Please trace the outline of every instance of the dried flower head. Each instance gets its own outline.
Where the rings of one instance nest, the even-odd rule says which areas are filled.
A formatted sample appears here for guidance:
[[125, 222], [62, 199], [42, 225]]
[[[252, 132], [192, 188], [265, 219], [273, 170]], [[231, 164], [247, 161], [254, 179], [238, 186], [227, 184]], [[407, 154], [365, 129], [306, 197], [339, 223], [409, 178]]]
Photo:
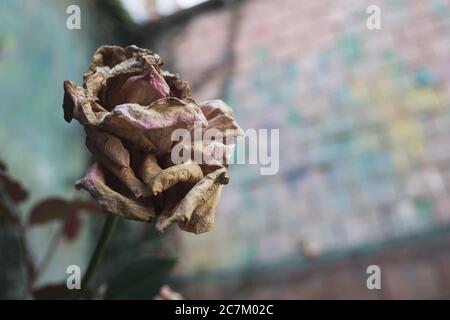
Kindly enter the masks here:
[[[86, 175], [76, 183], [76, 189], [86, 189], [103, 209], [126, 218], [143, 221], [154, 221], [158, 230], [162, 231], [174, 221], [184, 230], [196, 233], [208, 232], [212, 227], [222, 187], [228, 181], [226, 157], [214, 157], [221, 150], [230, 151], [234, 146], [236, 136], [241, 135], [241, 130], [235, 120], [232, 111], [222, 100], [211, 100], [198, 103], [192, 99], [189, 84], [176, 74], [161, 70], [162, 62], [159, 56], [151, 51], [133, 46], [124, 48], [115, 46], [102, 46], [95, 53], [88, 72], [83, 76], [83, 88], [70, 81], [64, 81], [64, 119], [69, 122], [74, 118], [84, 127], [86, 134], [86, 145], [96, 161], [87, 171]], [[217, 130], [226, 141], [215, 140], [211, 141], [172, 141], [172, 132], [181, 128], [193, 132], [198, 126]], [[180, 164], [173, 162], [171, 156], [174, 148], [188, 153], [189, 159]], [[206, 163], [197, 161], [196, 152], [214, 159]]]

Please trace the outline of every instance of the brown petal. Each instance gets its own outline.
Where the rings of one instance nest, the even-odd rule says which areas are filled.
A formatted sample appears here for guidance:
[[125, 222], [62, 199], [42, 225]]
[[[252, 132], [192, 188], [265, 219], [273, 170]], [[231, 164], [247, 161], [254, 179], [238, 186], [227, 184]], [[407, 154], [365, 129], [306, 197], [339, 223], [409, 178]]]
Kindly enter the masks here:
[[81, 124], [86, 125], [86, 124], [96, 126], [107, 113], [105, 109], [97, 103], [87, 94], [86, 90], [70, 81], [64, 81], [64, 90], [65, 90], [63, 106], [64, 112], [64, 117], [67, 122], [70, 122], [74, 118], [78, 120]]
[[191, 98], [192, 94], [191, 89], [187, 81], [183, 80], [179, 74], [173, 74], [167, 71], [162, 71], [161, 74], [170, 87], [170, 95], [177, 98], [182, 99]]
[[86, 140], [86, 144], [88, 148], [98, 161], [101, 163], [115, 176], [138, 198], [142, 196], [150, 195], [150, 192], [139, 179], [137, 179], [130, 165], [130, 155], [123, 145], [120, 139], [108, 133], [97, 130], [91, 127], [86, 127], [86, 131], [87, 135]]
[[98, 98], [100, 98], [102, 92], [105, 88], [108, 80], [111, 76], [109, 70], [99, 69], [94, 72], [89, 72], [83, 75], [83, 86], [87, 91], [90, 95], [98, 101]]
[[158, 163], [158, 162], [155, 155], [153, 154], [148, 154], [146, 155], [145, 155], [141, 163], [139, 170], [139, 175], [142, 181], [146, 184], [150, 183], [151, 179], [155, 176], [162, 170]]
[[[149, 184], [153, 177], [154, 177], [163, 169], [159, 165], [156, 156], [153, 154], [147, 154], [142, 157], [138, 166], [138, 173], [141, 180], [147, 185]], [[162, 210], [164, 198], [163, 194], [159, 194], [154, 196], [154, 206], [156, 214], [160, 214]], [[151, 188], [147, 186], [146, 191], [151, 194]]]
[[[86, 95], [98, 102], [102, 105], [104, 109], [109, 110], [120, 104], [130, 102], [134, 102], [146, 105], [155, 100], [169, 94], [169, 87], [160, 73], [159, 67], [162, 63], [159, 56], [146, 49], [142, 49], [132, 46], [125, 48], [110, 46], [102, 46], [94, 55], [93, 62], [90, 67], [88, 72], [83, 76], [83, 87], [87, 90]], [[150, 80], [143, 83], [151, 90], [140, 90], [143, 85], [136, 85], [136, 80], [146, 75], [145, 79]], [[142, 91], [147, 95], [150, 94], [151, 99], [140, 99], [136, 99], [136, 94]], [[120, 90], [126, 84], [127, 90]], [[141, 83], [137, 80], [137, 84]], [[157, 92], [156, 96], [153, 92]]]
[[[157, 65], [153, 64], [154, 60], [144, 57], [140, 57], [127, 60], [117, 65], [112, 70], [106, 70], [108, 77], [105, 81], [101, 83], [102, 88], [97, 95], [104, 107], [109, 110], [120, 104], [127, 103], [137, 103], [143, 105], [148, 105], [152, 102], [160, 98], [168, 96], [170, 90], [168, 85], [159, 73], [159, 69]], [[86, 85], [91, 81], [89, 76], [85, 81]], [[101, 73], [105, 69], [97, 69], [97, 73]], [[90, 76], [95, 78], [95, 74]]]
[[234, 118], [234, 114], [232, 110], [226, 103], [221, 100], [208, 100], [202, 102], [199, 104], [202, 111], [208, 121], [208, 128], [214, 128], [224, 132], [227, 130], [237, 136], [242, 135], [242, 131], [237, 123]]
[[213, 226], [215, 218], [215, 214], [218, 206], [223, 185], [220, 185], [210, 199], [203, 204], [197, 207], [193, 213], [189, 221], [185, 222], [178, 222], [180, 229], [190, 232], [198, 234], [207, 232], [211, 230]]
[[71, 81], [64, 81], [64, 98], [63, 102], [64, 118], [67, 122], [70, 122], [74, 116], [74, 114], [80, 106], [81, 102], [79, 100], [85, 98], [84, 94], [84, 90]]
[[100, 124], [100, 128], [104, 130], [112, 133], [119, 137], [124, 139], [131, 144], [133, 148], [146, 152], [150, 152], [156, 148], [151, 138], [146, 130], [138, 123], [131, 121], [124, 117], [118, 112], [114, 113], [114, 111], [106, 116]]
[[174, 147], [182, 154], [189, 154], [192, 160], [200, 164], [200, 166], [205, 174], [211, 173], [221, 167], [227, 167], [229, 158], [234, 150], [234, 145], [227, 145], [222, 143], [218, 141], [212, 140], [214, 141], [202, 141], [201, 143], [189, 144], [184, 144], [181, 142]]
[[134, 103], [142, 105], [148, 105], [157, 100], [169, 96], [170, 87], [169, 86], [161, 75], [157, 71], [154, 66], [150, 66], [147, 70], [141, 74], [130, 77], [124, 83], [120, 90], [122, 102], [120, 103]]
[[117, 46], [104, 45], [97, 49], [93, 56], [92, 62], [90, 66], [89, 65], [89, 70], [94, 71], [98, 67], [106, 67], [112, 68], [116, 65], [126, 60], [134, 57], [145, 56], [149, 57], [153, 60], [153, 64], [159, 65], [162, 63], [160, 57], [156, 54], [149, 50], [140, 48], [134, 45], [124, 48]]
[[136, 104], [124, 104], [115, 107], [110, 114], [106, 115], [101, 125], [106, 131], [108, 131], [133, 142], [139, 147], [144, 147], [149, 151], [154, 148], [157, 154], [169, 152], [172, 144], [171, 135], [174, 129], [179, 128], [191, 128], [195, 122], [206, 126], [207, 122], [200, 109], [193, 101], [183, 101], [176, 98], [163, 98], [148, 106], [143, 106]]
[[192, 163], [186, 163], [173, 166], [161, 171], [152, 179], [150, 183], [150, 187], [154, 195], [168, 189], [178, 183], [181, 182], [195, 183], [199, 181], [203, 178], [203, 173], [199, 165], [191, 162]]
[[197, 183], [176, 206], [169, 217], [165, 216], [159, 216], [155, 226], [158, 230], [162, 231], [175, 221], [184, 224], [190, 220], [195, 209], [207, 202], [216, 192], [221, 184], [228, 184], [228, 178], [226, 168], [222, 168], [209, 174]]
[[154, 129], [160, 129], [170, 127], [190, 126], [196, 121], [198, 121], [205, 125], [208, 123], [198, 106], [192, 101], [185, 101], [175, 98], [166, 98], [159, 100], [147, 107], [135, 104], [124, 104], [116, 107], [113, 112], [126, 118], [131, 122], [137, 122], [144, 128], [149, 130]]
[[95, 155], [96, 159], [126, 186], [133, 194], [136, 198], [145, 197], [151, 195], [150, 189], [145, 186], [135, 175], [133, 171], [130, 167], [122, 167], [118, 166], [113, 163], [108, 159], [103, 156], [99, 155]]
[[173, 211], [176, 206], [186, 195], [192, 188], [195, 184], [179, 183], [166, 190], [162, 193], [163, 197], [163, 204], [161, 212], [157, 219], [163, 221], [171, 217]]
[[97, 130], [91, 127], [86, 127], [87, 139], [87, 144], [92, 148], [91, 152], [95, 153], [99, 153], [105, 157], [110, 160], [116, 165], [123, 167], [130, 167], [130, 156], [128, 151], [123, 145], [121, 140], [113, 135], [109, 133], [103, 131]]
[[128, 219], [143, 221], [150, 221], [155, 215], [153, 206], [144, 206], [137, 201], [137, 200], [126, 197], [116, 192], [106, 185], [104, 173], [101, 167], [98, 163], [94, 163], [88, 170], [84, 178], [76, 182], [75, 186], [78, 190], [82, 188], [88, 191], [94, 199], [95, 199], [102, 209], [108, 212], [113, 213]]

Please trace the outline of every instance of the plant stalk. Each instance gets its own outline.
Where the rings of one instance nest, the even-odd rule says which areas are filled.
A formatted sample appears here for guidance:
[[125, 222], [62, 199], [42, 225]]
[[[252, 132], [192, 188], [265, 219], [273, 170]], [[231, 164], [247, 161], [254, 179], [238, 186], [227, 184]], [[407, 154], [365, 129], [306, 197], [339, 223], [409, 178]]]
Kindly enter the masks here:
[[109, 213], [108, 213], [99, 239], [93, 254], [88, 265], [86, 272], [82, 280], [81, 289], [77, 293], [76, 299], [81, 299], [86, 295], [89, 284], [100, 261], [106, 248], [106, 246], [111, 236], [117, 222], [119, 216]]
[[32, 282], [34, 283], [44, 274], [52, 260], [57, 250], [57, 249], [62, 237], [62, 226], [52, 238], [45, 254], [44, 258], [42, 262], [38, 268], [35, 276]]

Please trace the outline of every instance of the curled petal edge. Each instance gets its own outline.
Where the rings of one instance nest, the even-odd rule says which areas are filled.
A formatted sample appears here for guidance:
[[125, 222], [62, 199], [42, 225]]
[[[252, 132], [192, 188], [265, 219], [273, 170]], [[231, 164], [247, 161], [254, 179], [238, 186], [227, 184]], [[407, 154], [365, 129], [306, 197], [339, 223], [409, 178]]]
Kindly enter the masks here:
[[153, 206], [144, 206], [137, 201], [126, 197], [113, 190], [106, 185], [104, 173], [102, 168], [98, 163], [94, 163], [88, 170], [83, 178], [76, 182], [75, 186], [77, 190], [84, 189], [90, 193], [91, 195], [97, 202], [103, 210], [120, 216], [129, 219], [150, 222], [155, 216], [155, 214]]
[[162, 232], [170, 225], [174, 222], [177, 222], [181, 224], [188, 224], [195, 210], [207, 202], [213, 197], [220, 186], [228, 183], [229, 179], [226, 168], [221, 168], [207, 175], [195, 185], [175, 207], [170, 216], [163, 215], [158, 218], [155, 225], [157, 229]]

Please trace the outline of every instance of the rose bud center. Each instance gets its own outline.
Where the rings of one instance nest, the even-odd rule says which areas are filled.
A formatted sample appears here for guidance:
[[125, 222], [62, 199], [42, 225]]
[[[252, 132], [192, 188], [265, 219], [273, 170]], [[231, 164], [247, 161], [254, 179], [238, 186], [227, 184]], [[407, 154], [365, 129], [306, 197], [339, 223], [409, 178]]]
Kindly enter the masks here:
[[170, 88], [164, 79], [156, 70], [154, 66], [150, 66], [146, 72], [141, 75], [133, 76], [126, 80], [121, 89], [122, 102], [127, 103], [136, 103], [145, 106], [159, 99], [169, 96]]

